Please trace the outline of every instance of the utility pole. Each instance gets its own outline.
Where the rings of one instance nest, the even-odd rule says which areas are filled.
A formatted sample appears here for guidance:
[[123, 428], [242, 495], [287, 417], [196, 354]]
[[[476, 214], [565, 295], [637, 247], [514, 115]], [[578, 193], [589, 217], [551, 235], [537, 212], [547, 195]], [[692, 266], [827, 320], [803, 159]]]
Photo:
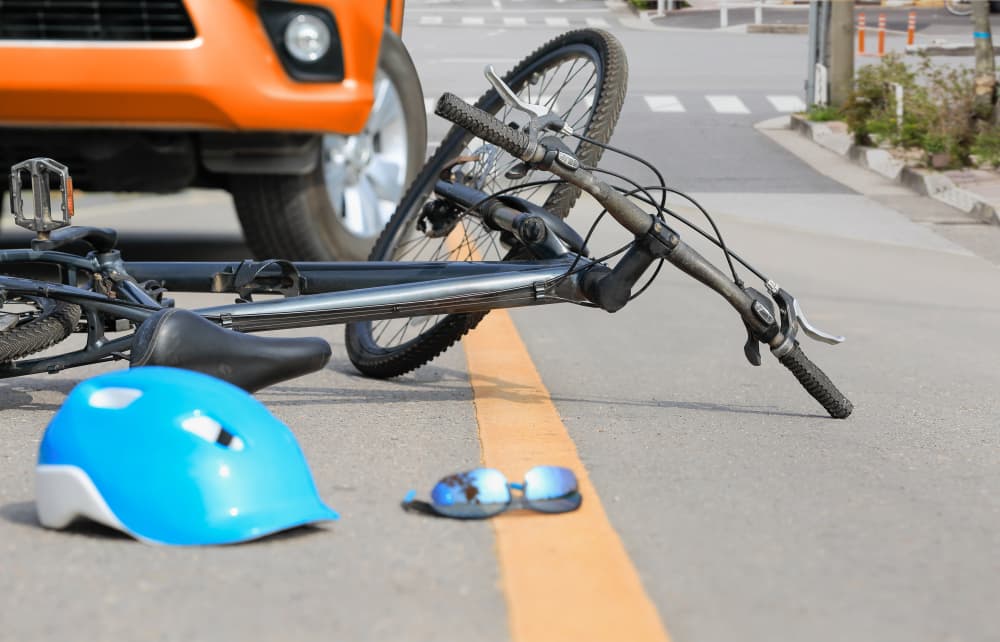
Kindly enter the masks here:
[[975, 59], [975, 84], [974, 105], [976, 115], [983, 120], [988, 121], [993, 117], [996, 84], [994, 56], [990, 20], [990, 3], [984, 1], [972, 2], [972, 13]]
[[831, 4], [830, 13], [829, 41], [830, 59], [829, 64], [830, 86], [830, 105], [836, 108], [843, 108], [853, 88], [854, 64], [854, 0], [829, 0]]

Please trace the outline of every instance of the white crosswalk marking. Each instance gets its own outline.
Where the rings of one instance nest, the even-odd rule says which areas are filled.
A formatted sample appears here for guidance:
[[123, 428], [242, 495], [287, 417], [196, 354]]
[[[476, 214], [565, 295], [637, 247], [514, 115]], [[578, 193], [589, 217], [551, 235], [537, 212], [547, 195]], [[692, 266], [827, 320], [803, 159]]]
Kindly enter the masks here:
[[655, 112], [684, 112], [685, 108], [677, 97], [672, 95], [648, 95], [643, 97], [650, 109]]
[[569, 20], [564, 17], [546, 17], [545, 22], [548, 26], [559, 27], [569, 27]]
[[800, 97], [792, 95], [768, 95], [767, 99], [774, 107], [777, 111], [787, 113], [804, 111], [806, 107], [805, 103]]
[[485, 18], [481, 16], [465, 16], [461, 18], [461, 22], [463, 25], [474, 26], [480, 26], [485, 24]]
[[504, 17], [503, 22], [505, 26], [526, 26], [526, 19], [523, 17]]
[[[685, 113], [689, 111], [678, 95], [647, 94], [641, 96], [648, 110], [657, 113]], [[705, 95], [704, 97], [714, 112], [721, 114], [750, 114], [751, 110], [740, 97], [733, 95]], [[766, 98], [776, 112], [789, 113], [805, 110], [806, 106], [798, 96], [790, 95], [767, 95]], [[546, 106], [556, 113], [560, 112], [560, 105], [554, 101], [554, 95], [550, 94], [537, 95], [533, 93], [521, 95], [523, 98], [534, 104]], [[593, 104], [593, 93], [580, 97], [562, 97], [583, 104], [589, 109]], [[436, 102], [435, 98], [424, 98], [426, 112], [432, 113]], [[474, 104], [478, 98], [474, 96], [464, 96], [463, 100], [470, 104]], [[564, 102], [563, 108], [574, 109], [575, 105]], [[639, 99], [638, 95], [630, 94], [630, 99]], [[690, 96], [689, 100], [694, 100], [696, 96]], [[696, 107], [694, 114], [700, 111]], [[757, 96], [753, 100], [760, 100]]]
[[441, 25], [443, 22], [443, 18], [440, 16], [421, 16], [419, 20], [419, 25]]
[[707, 95], [705, 98], [716, 112], [726, 114], [746, 114], [751, 112], [739, 97], [730, 95]]
[[588, 17], [586, 20], [587, 25], [591, 27], [604, 28], [609, 26], [606, 20], [602, 18], [597, 18]]

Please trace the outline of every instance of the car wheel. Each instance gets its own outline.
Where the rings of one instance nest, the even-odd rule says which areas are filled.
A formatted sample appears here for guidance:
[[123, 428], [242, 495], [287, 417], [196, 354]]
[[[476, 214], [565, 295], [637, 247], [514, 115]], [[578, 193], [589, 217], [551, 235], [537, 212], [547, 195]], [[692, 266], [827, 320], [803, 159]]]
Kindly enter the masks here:
[[313, 172], [305, 175], [235, 175], [230, 178], [230, 188], [248, 245], [256, 258], [282, 258], [296, 260], [365, 260], [385, 224], [393, 213], [404, 189], [415, 176], [423, 162], [426, 150], [426, 116], [421, 85], [412, 61], [401, 40], [388, 29], [383, 38], [374, 88], [375, 100], [364, 130], [355, 136], [323, 135], [319, 159]]

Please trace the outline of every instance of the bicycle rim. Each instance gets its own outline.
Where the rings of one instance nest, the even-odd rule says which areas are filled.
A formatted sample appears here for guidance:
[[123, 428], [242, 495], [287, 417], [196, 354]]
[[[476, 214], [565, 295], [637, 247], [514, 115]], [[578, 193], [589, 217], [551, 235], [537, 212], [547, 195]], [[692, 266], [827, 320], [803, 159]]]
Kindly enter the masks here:
[[[372, 253], [372, 260], [429, 261], [503, 260], [511, 250], [496, 233], [471, 214], [436, 227], [421, 210], [441, 170], [455, 159], [465, 159], [451, 170], [455, 179], [487, 193], [547, 177], [533, 172], [514, 179], [507, 173], [518, 167], [519, 161], [493, 146], [487, 145], [458, 128], [453, 128], [407, 193]], [[525, 59], [504, 78], [514, 91], [528, 101], [547, 105], [563, 117], [574, 131], [603, 142], [609, 139], [624, 99], [627, 68], [621, 45], [610, 34], [596, 30], [582, 30], [561, 35]], [[396, 376], [420, 366], [445, 350], [478, 323], [484, 314], [460, 314], [349, 324], [347, 334], [349, 356], [362, 373], [379, 377]], [[561, 216], [565, 216], [580, 193], [576, 188], [563, 184], [554, 189], [528, 188], [520, 195], [539, 203]], [[505, 105], [492, 89], [478, 100], [476, 105], [509, 123], [523, 125], [528, 119]], [[583, 163], [595, 165], [601, 154], [601, 148], [585, 142], [574, 146]], [[428, 234], [428, 229], [440, 229], [434, 234]]]

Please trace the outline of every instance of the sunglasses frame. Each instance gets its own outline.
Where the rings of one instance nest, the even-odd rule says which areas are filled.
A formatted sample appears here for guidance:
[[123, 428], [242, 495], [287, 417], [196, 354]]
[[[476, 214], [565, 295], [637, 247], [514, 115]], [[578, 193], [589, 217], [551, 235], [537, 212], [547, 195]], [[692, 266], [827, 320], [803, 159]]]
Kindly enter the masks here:
[[[400, 504], [404, 510], [433, 516], [469, 520], [486, 519], [513, 510], [531, 510], [537, 512], [553, 514], [576, 511], [582, 503], [582, 498], [575, 473], [568, 468], [555, 466], [535, 466], [524, 474], [526, 479], [534, 472], [550, 470], [557, 474], [567, 474], [573, 479], [573, 490], [557, 497], [530, 500], [525, 497], [526, 482], [521, 483], [509, 482], [500, 471], [488, 468], [478, 468], [451, 475], [440, 480], [434, 485], [435, 490], [441, 484], [452, 485], [458, 483], [478, 472], [494, 472], [502, 477], [507, 488], [509, 497], [505, 503], [496, 502], [486, 503], [472, 502], [451, 504], [450, 507], [465, 507], [465, 511], [459, 510], [449, 512], [448, 508], [431, 502], [416, 499], [416, 490], [410, 490]], [[497, 510], [485, 510], [485, 507], [495, 507]], [[515, 495], [512, 490], [520, 491], [521, 495]], [[545, 503], [550, 503], [549, 507], [545, 508]], [[484, 507], [477, 511], [474, 507]]]

